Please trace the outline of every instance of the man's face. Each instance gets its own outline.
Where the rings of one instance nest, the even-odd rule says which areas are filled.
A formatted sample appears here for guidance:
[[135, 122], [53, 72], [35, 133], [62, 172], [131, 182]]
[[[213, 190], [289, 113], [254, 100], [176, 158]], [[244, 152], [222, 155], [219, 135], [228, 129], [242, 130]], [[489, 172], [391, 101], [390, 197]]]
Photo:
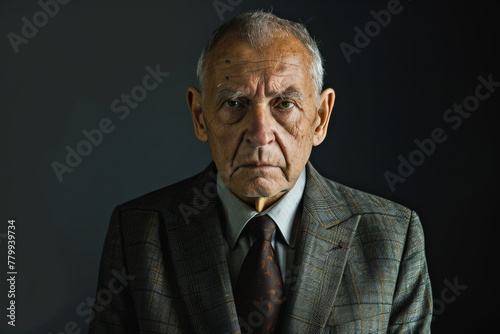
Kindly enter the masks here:
[[[229, 35], [218, 43], [209, 56], [203, 91], [203, 100], [197, 98], [201, 107], [197, 111], [188, 89], [188, 102], [191, 108], [198, 138], [204, 141], [208, 140], [212, 156], [222, 179], [227, 188], [247, 202], [256, 197], [276, 197], [293, 187], [310, 156], [313, 145], [318, 145], [323, 139], [326, 132], [318, 134], [317, 128], [324, 122], [319, 114], [311, 72], [310, 54], [302, 43], [296, 38], [281, 34], [277, 36], [266, 46], [256, 50]], [[319, 103], [324, 105], [322, 96]]]

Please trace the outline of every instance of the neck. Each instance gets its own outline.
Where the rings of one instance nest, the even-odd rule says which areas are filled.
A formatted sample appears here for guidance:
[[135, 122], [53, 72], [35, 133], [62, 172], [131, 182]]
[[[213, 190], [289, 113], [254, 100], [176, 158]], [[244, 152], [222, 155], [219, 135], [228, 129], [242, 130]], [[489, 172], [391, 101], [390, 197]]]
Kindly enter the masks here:
[[253, 204], [255, 208], [255, 210], [259, 213], [273, 205], [276, 202], [285, 194], [285, 192], [281, 192], [276, 195], [272, 197], [261, 197], [247, 198], [247, 203], [252, 205]]
[[238, 192], [234, 191], [233, 192], [234, 194], [243, 201], [251, 206], [253, 206], [257, 212], [261, 212], [272, 206], [275, 203], [285, 194], [289, 191], [282, 191], [272, 196], [266, 197], [252, 197], [246, 196]]

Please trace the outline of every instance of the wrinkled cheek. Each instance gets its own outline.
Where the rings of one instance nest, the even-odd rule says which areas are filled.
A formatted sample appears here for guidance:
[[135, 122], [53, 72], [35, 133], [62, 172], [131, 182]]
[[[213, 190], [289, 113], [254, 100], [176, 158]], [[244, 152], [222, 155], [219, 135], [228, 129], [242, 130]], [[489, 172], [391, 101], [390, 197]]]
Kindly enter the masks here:
[[288, 131], [288, 140], [287, 140], [289, 148], [290, 158], [296, 158], [304, 154], [308, 147], [311, 137], [307, 132], [300, 128], [296, 126], [291, 126]]
[[211, 132], [209, 135], [209, 142], [210, 148], [212, 155], [216, 163], [218, 168], [224, 171], [229, 168], [232, 164], [232, 160], [234, 156], [235, 147], [234, 138], [232, 141], [231, 138], [233, 138], [232, 134], [227, 131], [220, 131], [224, 129], [218, 129], [221, 130], [216, 133]]

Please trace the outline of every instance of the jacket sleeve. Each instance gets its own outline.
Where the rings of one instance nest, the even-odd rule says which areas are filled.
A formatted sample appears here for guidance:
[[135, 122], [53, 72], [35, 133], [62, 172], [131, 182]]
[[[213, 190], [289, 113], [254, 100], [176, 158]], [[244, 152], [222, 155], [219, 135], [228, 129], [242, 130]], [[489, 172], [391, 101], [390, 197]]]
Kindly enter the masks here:
[[136, 313], [134, 307], [131, 291], [131, 287], [134, 277], [128, 273], [124, 254], [123, 243], [123, 232], [121, 228], [119, 208], [115, 208], [112, 215], [108, 231], [106, 236], [99, 270], [98, 279], [97, 290], [89, 329], [89, 333], [95, 334], [128, 333], [139, 333], [139, 328]]
[[393, 298], [393, 305], [387, 333], [430, 333], [431, 329], [432, 313], [433, 308], [431, 287], [424, 250], [424, 236], [422, 227], [419, 219], [415, 212], [412, 212], [408, 228], [397, 280], [396, 287]]

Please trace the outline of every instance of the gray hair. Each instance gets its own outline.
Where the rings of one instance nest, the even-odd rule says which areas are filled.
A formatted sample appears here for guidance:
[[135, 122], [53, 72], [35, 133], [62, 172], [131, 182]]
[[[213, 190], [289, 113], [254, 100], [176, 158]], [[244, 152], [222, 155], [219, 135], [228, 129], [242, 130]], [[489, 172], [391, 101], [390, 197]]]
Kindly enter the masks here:
[[204, 79], [207, 69], [207, 60], [210, 52], [223, 37], [230, 33], [235, 33], [244, 41], [253, 47], [257, 47], [263, 45], [267, 41], [277, 32], [284, 32], [292, 35], [299, 39], [309, 51], [311, 56], [311, 71], [316, 93], [316, 100], [319, 96], [322, 89], [324, 72], [323, 61], [316, 42], [310, 35], [303, 24], [280, 18], [269, 12], [265, 12], [260, 10], [241, 14], [229, 20], [216, 29], [211, 35], [200, 55], [197, 66], [197, 76], [200, 84], [203, 88]]

